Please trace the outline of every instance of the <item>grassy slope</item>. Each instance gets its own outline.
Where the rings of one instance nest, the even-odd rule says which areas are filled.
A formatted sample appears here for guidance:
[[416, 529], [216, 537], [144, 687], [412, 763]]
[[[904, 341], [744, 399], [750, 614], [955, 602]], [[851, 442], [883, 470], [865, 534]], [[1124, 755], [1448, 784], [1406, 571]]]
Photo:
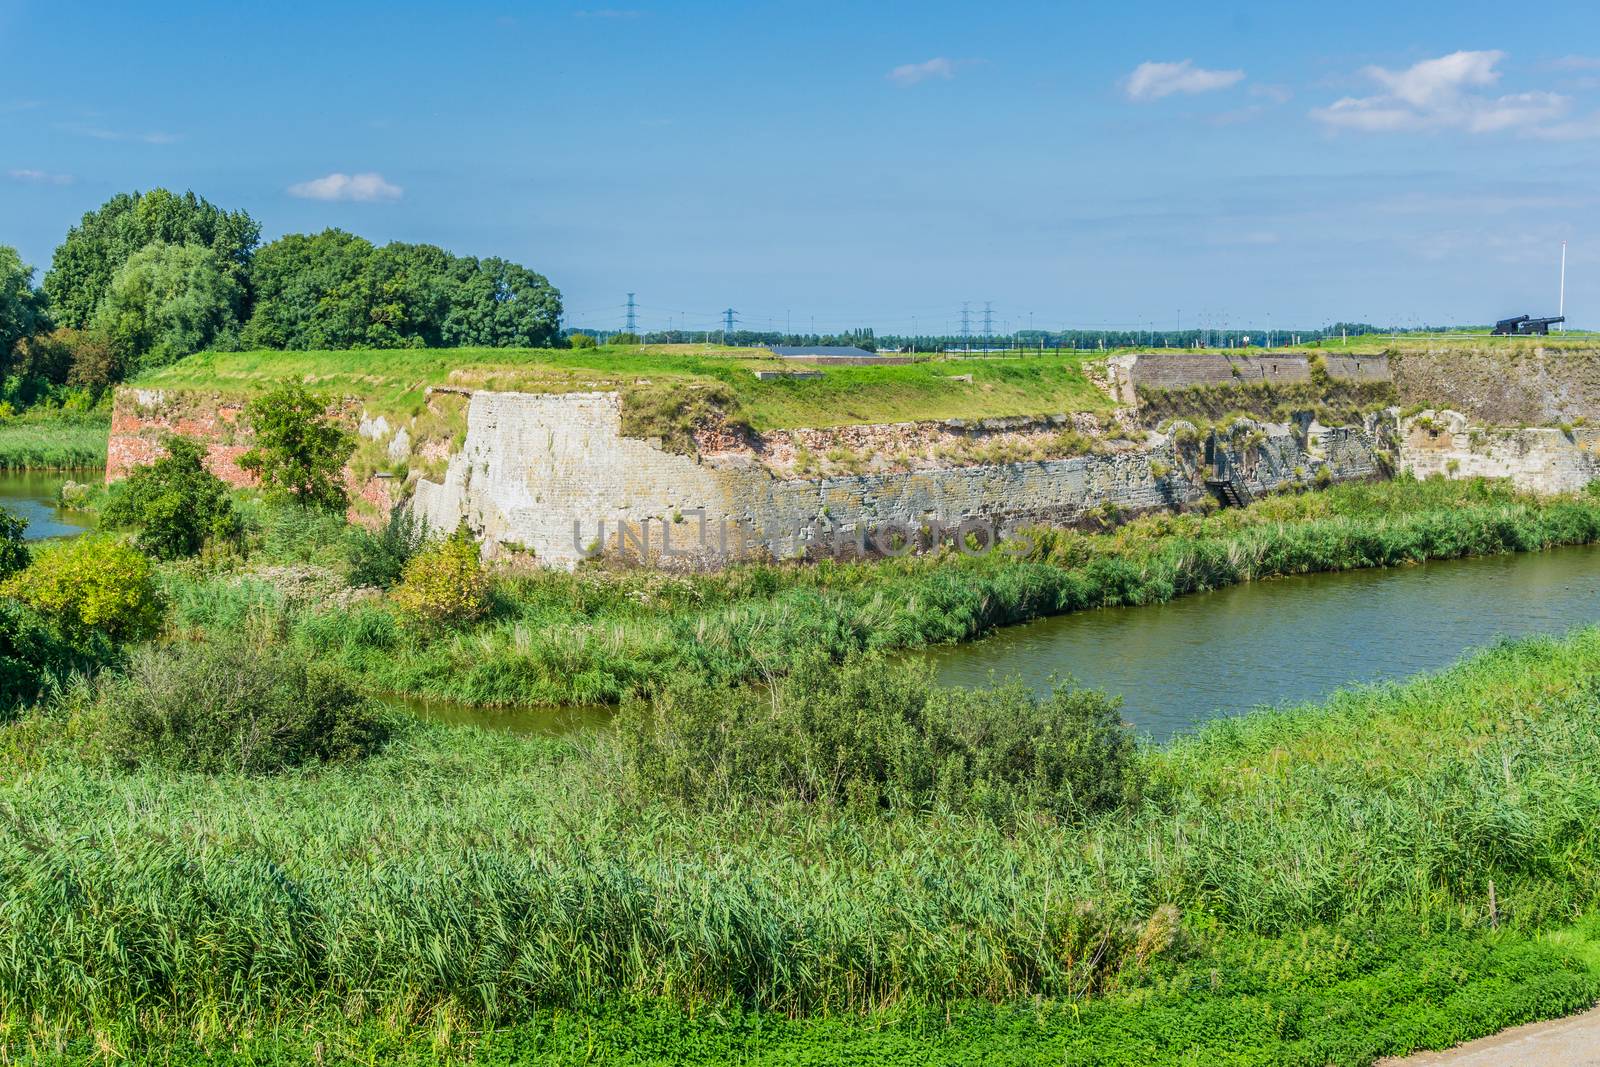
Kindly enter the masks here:
[[[1082, 369], [1088, 353], [1000, 360], [941, 361], [894, 367], [821, 367], [821, 379], [758, 381], [752, 370], [795, 366], [758, 355], [701, 354], [690, 345], [669, 351], [608, 348], [593, 350], [394, 350], [372, 351], [204, 353], [139, 377], [135, 385], [245, 394], [287, 377], [305, 380], [328, 392], [362, 397], [378, 412], [410, 414], [419, 410], [425, 386], [443, 384], [538, 391], [567, 391], [628, 386], [644, 378], [652, 382], [719, 383], [732, 388], [744, 416], [758, 429], [1012, 415], [1036, 415], [1111, 408], [1110, 400], [1089, 382]], [[972, 374], [971, 384], [953, 381], [955, 374]]]
[[[980, 819], [780, 808], [695, 814], [664, 805], [637, 811], [616, 805], [580, 754], [552, 743], [421, 726], [367, 766], [259, 780], [116, 771], [98, 763], [79, 717], [29, 719], [0, 732], [1, 802], [0, 999], [11, 1046], [49, 1034], [67, 1051], [137, 1050], [139, 1062], [201, 1062], [195, 1039], [220, 1062], [300, 1062], [326, 1054], [370, 1063], [476, 1057], [486, 1063], [1367, 1063], [1379, 1055], [1442, 1045], [1590, 1004], [1600, 992], [1595, 928], [1572, 919], [1594, 913], [1600, 886], [1600, 845], [1591, 818], [1600, 801], [1600, 630], [1503, 645], [1441, 675], [1220, 723], [1148, 756], [1159, 790], [1137, 810], [1076, 828], [1024, 823], [1007, 832]], [[1181, 930], [1171, 942], [1147, 934], [1161, 907], [1177, 908]], [[1071, 997], [1093, 973], [1096, 996]]]

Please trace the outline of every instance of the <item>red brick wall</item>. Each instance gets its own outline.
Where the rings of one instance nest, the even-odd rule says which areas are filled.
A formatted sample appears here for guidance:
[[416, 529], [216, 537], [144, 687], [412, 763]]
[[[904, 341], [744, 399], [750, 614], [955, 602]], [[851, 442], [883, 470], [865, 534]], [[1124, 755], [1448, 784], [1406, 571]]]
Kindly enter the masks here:
[[[239, 467], [238, 460], [252, 445], [250, 429], [241, 422], [243, 404], [214, 395], [120, 388], [115, 394], [107, 455], [106, 484], [110, 484], [127, 476], [134, 468], [152, 463], [166, 453], [160, 442], [166, 435], [176, 433], [206, 444], [205, 467], [234, 488], [256, 485], [256, 475]], [[372, 522], [371, 515], [357, 515], [355, 503], [362, 500], [377, 509], [378, 516], [386, 516], [398, 497], [401, 486], [392, 479], [372, 478], [361, 484], [347, 468], [345, 478], [352, 503], [348, 516], [353, 521]]]

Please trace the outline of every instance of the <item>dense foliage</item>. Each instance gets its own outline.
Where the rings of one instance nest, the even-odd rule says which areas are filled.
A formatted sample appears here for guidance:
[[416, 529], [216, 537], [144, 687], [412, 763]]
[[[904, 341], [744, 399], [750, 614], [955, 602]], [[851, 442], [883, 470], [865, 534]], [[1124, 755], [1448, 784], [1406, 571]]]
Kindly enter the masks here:
[[695, 680], [669, 683], [655, 701], [631, 701], [618, 716], [614, 733], [622, 780], [638, 794], [715, 807], [752, 801], [942, 809], [1004, 816], [1020, 810], [1045, 810], [1068, 821], [1101, 813], [1135, 801], [1142, 788], [1133, 739], [1117, 713], [1117, 702], [1097, 692], [1061, 687], [1043, 701], [1020, 683], [981, 691], [940, 689], [925, 668], [898, 667], [879, 655], [837, 665], [823, 654], [802, 651], [786, 676], [765, 692], [730, 691]]
[[148, 559], [128, 545], [106, 535], [85, 535], [36, 551], [29, 565], [0, 584], [0, 596], [12, 597], [38, 612], [56, 629], [73, 640], [84, 641], [96, 636], [114, 642], [132, 641], [151, 636], [160, 624], [161, 614], [154, 583], [154, 571]]
[[233, 285], [224, 290], [234, 311], [260, 234], [260, 225], [244, 211], [227, 212], [190, 192], [180, 195], [158, 187], [145, 193], [117, 194], [100, 207], [85, 214], [54, 253], [53, 264], [43, 280], [53, 317], [58, 325], [76, 328], [89, 326], [112, 287], [114, 277], [136, 254], [154, 244], [198, 247], [213, 253], [213, 261]]
[[156, 242], [136, 251], [116, 272], [91, 321], [93, 332], [111, 346], [121, 367], [151, 367], [164, 365], [211, 345], [222, 333], [235, 331], [242, 289], [213, 251], [197, 245], [176, 245]]
[[117, 485], [101, 511], [101, 525], [108, 528], [137, 527], [136, 543], [140, 550], [158, 559], [169, 560], [198, 554], [207, 542], [236, 541], [243, 529], [226, 484], [205, 468], [203, 447], [191, 439], [171, 434], [163, 442], [166, 454], [149, 465], [139, 467]]
[[382, 246], [336, 229], [313, 235], [292, 234], [259, 248], [260, 224], [244, 211], [227, 211], [194, 194], [160, 189], [117, 195], [83, 217], [57, 249], [40, 290], [15, 250], [0, 245], [0, 397], [26, 407], [68, 384], [99, 392], [142, 368], [158, 367], [205, 349], [267, 348], [536, 347], [557, 344], [562, 310], [560, 294], [543, 275], [500, 258], [457, 257], [433, 245], [394, 243]]
[[365, 757], [381, 746], [389, 731], [388, 721], [341, 676], [312, 666], [286, 648], [238, 639], [139, 651], [125, 674], [110, 685], [104, 697], [105, 744], [110, 756], [129, 766], [142, 764], [210, 774], [237, 772], [251, 775], [274, 773], [311, 763], [334, 762]]
[[503, 260], [454, 256], [434, 246], [394, 243], [381, 247], [337, 229], [314, 235], [289, 235], [260, 249], [251, 272], [256, 307], [242, 338], [248, 347], [308, 349], [481, 346], [486, 347], [542, 346], [553, 342], [561, 312], [559, 295], [543, 276]]
[[34, 268], [24, 264], [16, 250], [0, 244], [0, 384], [10, 371], [10, 354], [15, 345], [38, 330], [44, 317], [44, 302], [41, 295], [33, 286]]
[[327, 417], [328, 401], [292, 381], [250, 401], [244, 412], [254, 436], [254, 446], [240, 457], [237, 465], [258, 475], [262, 487], [270, 494], [310, 508], [342, 509], [348, 501], [343, 479], [345, 465], [355, 445], [352, 437]]

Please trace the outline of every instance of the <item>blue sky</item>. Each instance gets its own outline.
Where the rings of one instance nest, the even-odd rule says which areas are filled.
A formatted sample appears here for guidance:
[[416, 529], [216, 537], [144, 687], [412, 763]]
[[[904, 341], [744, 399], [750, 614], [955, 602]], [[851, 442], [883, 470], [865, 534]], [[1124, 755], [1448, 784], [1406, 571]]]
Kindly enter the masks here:
[[1483, 322], [1506, 314], [1554, 314], [1560, 241], [1569, 240], [1568, 309], [1576, 325], [1600, 324], [1600, 6], [1350, 3], [1309, 11], [1293, 4], [765, 3], [655, 2], [233, 5], [175, 0], [158, 6], [0, 1], [0, 237], [42, 270], [69, 224], [116, 191], [163, 185], [251, 211], [268, 236], [338, 226], [377, 240], [431, 241], [462, 254], [501, 255], [545, 272], [563, 291], [572, 324], [617, 326], [626, 291], [637, 291], [643, 325], [706, 327], [730, 304], [751, 327], [954, 330], [962, 300], [993, 302], [996, 327], [1127, 325], [1313, 325], [1331, 320]]

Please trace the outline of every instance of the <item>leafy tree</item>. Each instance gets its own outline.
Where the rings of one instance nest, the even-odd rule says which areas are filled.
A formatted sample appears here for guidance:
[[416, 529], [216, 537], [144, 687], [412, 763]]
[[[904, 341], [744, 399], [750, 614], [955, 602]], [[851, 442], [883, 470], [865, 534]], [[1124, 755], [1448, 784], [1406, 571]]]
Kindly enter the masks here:
[[234, 283], [232, 312], [237, 316], [242, 310], [243, 282], [260, 235], [260, 225], [245, 212], [226, 212], [190, 192], [180, 195], [158, 187], [146, 193], [118, 194], [97, 209], [86, 214], [56, 250], [43, 286], [58, 325], [79, 328], [88, 327], [118, 270], [138, 251], [153, 243], [196, 245], [211, 250], [221, 271]]
[[299, 349], [340, 349], [370, 347], [538, 346], [554, 342], [561, 313], [560, 295], [543, 276], [501, 259], [458, 258], [433, 245], [394, 243], [379, 248], [358, 237], [336, 229], [313, 235], [289, 235], [260, 249], [250, 267], [255, 309], [241, 336], [247, 346]]
[[13, 349], [23, 340], [32, 336], [45, 323], [43, 295], [32, 285], [34, 270], [22, 261], [15, 249], [0, 244], [0, 382], [11, 372]]
[[596, 339], [591, 333], [575, 332], [568, 336], [569, 346], [574, 349], [594, 349], [599, 345]]
[[150, 465], [140, 467], [117, 487], [102, 512], [101, 521], [104, 527], [139, 527], [135, 542], [142, 551], [157, 558], [169, 560], [198, 554], [207, 541], [237, 540], [243, 528], [225, 483], [205, 468], [203, 448], [192, 439], [171, 434], [163, 442], [167, 454]]
[[96, 632], [113, 641], [137, 640], [154, 634], [161, 619], [151, 561], [132, 547], [106, 535], [83, 535], [37, 553], [27, 568], [12, 575], [0, 587], [0, 595], [11, 596], [34, 609], [64, 635], [77, 640]]
[[483, 617], [489, 609], [489, 580], [482, 563], [479, 546], [463, 522], [451, 536], [427, 547], [413, 556], [404, 568], [401, 584], [391, 593], [395, 605], [406, 619], [421, 629], [434, 630], [471, 622]]
[[0, 581], [27, 567], [31, 559], [24, 536], [28, 524], [26, 519], [0, 508]]
[[92, 320], [96, 331], [103, 334], [123, 365], [161, 366], [205, 348], [223, 332], [237, 325], [234, 310], [240, 299], [240, 286], [211, 250], [195, 245], [153, 243], [134, 253], [117, 271]]
[[539, 347], [553, 344], [557, 338], [562, 309], [560, 294], [545, 277], [519, 265], [497, 258], [480, 260], [466, 259], [456, 261], [456, 285], [452, 289], [442, 330], [442, 343], [449, 346], [516, 347]]
[[293, 500], [300, 505], [342, 510], [348, 502], [343, 482], [343, 468], [354, 448], [354, 438], [326, 417], [327, 402], [296, 383], [289, 382], [247, 404], [245, 415], [255, 435], [255, 446], [239, 458], [239, 467], [256, 473], [269, 494]]
[[370, 315], [366, 269], [373, 246], [364, 239], [334, 228], [315, 235], [290, 234], [263, 247], [254, 257], [250, 270], [255, 309], [241, 336], [245, 346], [284, 349], [345, 349], [364, 345]]

